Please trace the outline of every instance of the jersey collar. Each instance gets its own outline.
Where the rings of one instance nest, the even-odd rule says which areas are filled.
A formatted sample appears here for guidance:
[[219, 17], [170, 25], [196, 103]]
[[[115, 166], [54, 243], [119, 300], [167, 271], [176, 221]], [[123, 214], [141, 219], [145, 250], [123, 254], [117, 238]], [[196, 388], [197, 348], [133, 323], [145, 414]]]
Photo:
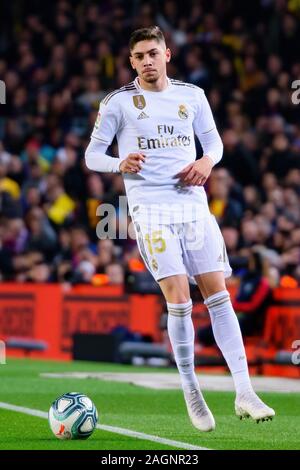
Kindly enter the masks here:
[[138, 77], [137, 76], [134, 80], [135, 87], [136, 87], [138, 91], [143, 92], [158, 93], [162, 93], [168, 91], [172, 86], [171, 79], [170, 81], [169, 77], [165, 77], [167, 78], [168, 85], [165, 89], [160, 92], [153, 91], [144, 89], [140, 86]]

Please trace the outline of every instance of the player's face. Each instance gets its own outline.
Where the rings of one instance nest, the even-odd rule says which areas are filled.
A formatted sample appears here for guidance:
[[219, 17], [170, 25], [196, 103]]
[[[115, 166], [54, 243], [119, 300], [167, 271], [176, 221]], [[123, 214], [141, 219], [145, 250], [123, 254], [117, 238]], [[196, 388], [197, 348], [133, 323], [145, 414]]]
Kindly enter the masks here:
[[155, 40], [147, 40], [136, 43], [131, 52], [130, 60], [132, 67], [136, 70], [139, 77], [146, 82], [151, 83], [155, 82], [161, 77], [166, 75], [166, 64], [170, 61], [171, 53], [169, 49], [162, 43], [158, 42]]

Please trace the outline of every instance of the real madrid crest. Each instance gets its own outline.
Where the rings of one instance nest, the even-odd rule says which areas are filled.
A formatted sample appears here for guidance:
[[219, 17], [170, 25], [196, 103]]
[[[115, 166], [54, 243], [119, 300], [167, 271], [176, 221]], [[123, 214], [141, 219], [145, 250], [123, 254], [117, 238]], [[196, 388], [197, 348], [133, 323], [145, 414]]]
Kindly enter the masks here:
[[181, 119], [187, 119], [189, 114], [187, 109], [185, 105], [183, 104], [179, 105], [179, 107], [178, 114]]
[[146, 103], [145, 99], [143, 95], [135, 95], [137, 96], [133, 96], [133, 102], [135, 107], [141, 110], [145, 108], [146, 104]]

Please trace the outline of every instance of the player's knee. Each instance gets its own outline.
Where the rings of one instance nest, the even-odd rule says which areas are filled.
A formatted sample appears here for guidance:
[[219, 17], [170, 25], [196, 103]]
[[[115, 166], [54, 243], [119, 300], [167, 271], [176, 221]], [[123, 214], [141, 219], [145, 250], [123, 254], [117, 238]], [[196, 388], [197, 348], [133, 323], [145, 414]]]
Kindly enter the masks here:
[[180, 304], [181, 303], [186, 303], [190, 301], [190, 294], [189, 285], [186, 277], [182, 276], [174, 276], [172, 277], [166, 278], [160, 281], [160, 286], [167, 302]]
[[165, 296], [166, 301], [170, 303], [181, 304], [189, 302], [190, 298], [190, 294], [179, 290], [176, 288], [168, 287], [163, 290], [164, 298]]
[[224, 285], [225, 286], [214, 287], [216, 288], [212, 287], [211, 289], [207, 289], [206, 294], [206, 298], [208, 298], [222, 292], [227, 292], [226, 286]]

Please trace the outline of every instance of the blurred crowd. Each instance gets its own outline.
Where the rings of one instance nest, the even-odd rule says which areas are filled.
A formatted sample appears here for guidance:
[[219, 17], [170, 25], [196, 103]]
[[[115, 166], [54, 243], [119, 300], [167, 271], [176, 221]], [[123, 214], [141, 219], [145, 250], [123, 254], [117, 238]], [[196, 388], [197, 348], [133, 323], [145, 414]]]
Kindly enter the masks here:
[[[292, 81], [300, 79], [300, 2], [296, 0], [250, 0], [243, 2], [232, 0], [141, 1], [109, 0], [93, 2], [76, 0], [39, 1], [1, 0], [0, 29], [0, 79], [6, 83], [6, 105], [0, 105], [0, 279], [22, 282], [85, 282], [97, 285], [123, 282], [125, 271], [145, 269], [139, 256], [135, 239], [118, 237], [119, 230], [131, 224], [126, 211], [119, 207], [119, 196], [124, 195], [123, 177], [118, 174], [96, 174], [89, 171], [84, 164], [84, 153], [97, 113], [99, 102], [108, 92], [129, 82], [135, 77], [128, 61], [128, 40], [132, 29], [158, 24], [163, 30], [173, 55], [168, 71], [169, 76], [198, 85], [204, 89], [211, 105], [224, 145], [224, 158], [213, 171], [206, 187], [211, 211], [220, 223], [230, 258], [236, 273], [241, 269], [239, 260], [250, 256], [254, 248], [268, 261], [270, 284], [297, 286], [300, 281], [300, 107], [293, 99]], [[112, 220], [117, 235], [115, 239], [98, 239], [97, 227], [104, 215], [96, 211], [108, 203], [116, 208]], [[117, 149], [114, 143], [109, 151], [116, 156]]]

